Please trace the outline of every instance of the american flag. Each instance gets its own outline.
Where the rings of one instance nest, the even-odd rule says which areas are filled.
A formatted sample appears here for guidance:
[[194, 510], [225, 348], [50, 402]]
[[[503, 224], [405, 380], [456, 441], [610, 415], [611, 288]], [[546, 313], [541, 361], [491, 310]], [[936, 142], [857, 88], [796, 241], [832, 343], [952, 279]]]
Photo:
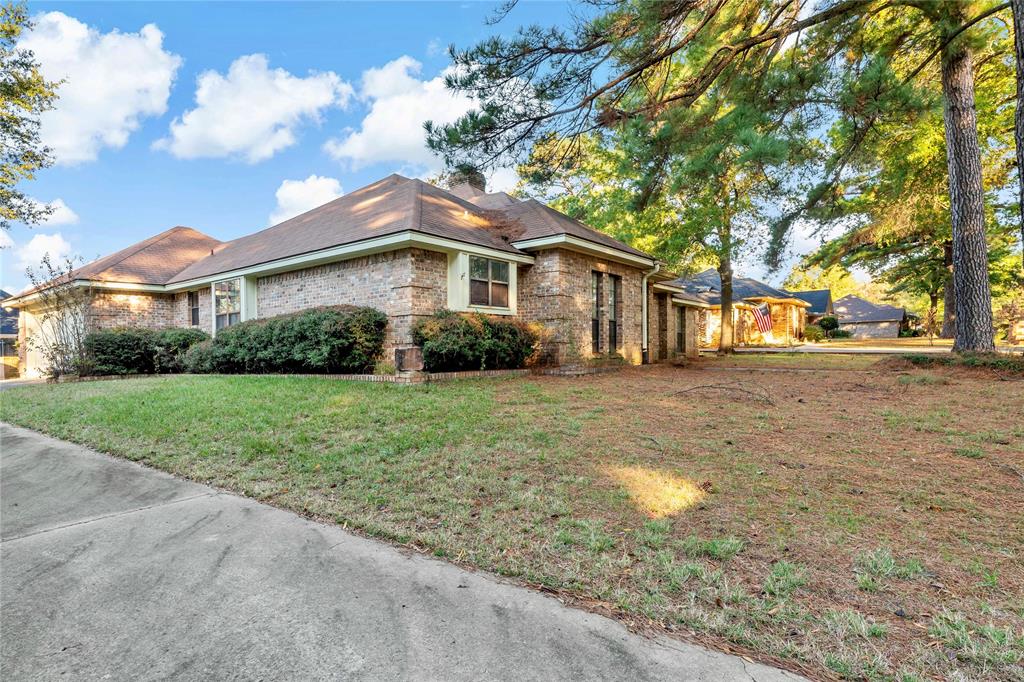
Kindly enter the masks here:
[[766, 334], [772, 331], [772, 323], [770, 315], [770, 309], [767, 304], [763, 304], [752, 309], [753, 315], [758, 329], [762, 334]]

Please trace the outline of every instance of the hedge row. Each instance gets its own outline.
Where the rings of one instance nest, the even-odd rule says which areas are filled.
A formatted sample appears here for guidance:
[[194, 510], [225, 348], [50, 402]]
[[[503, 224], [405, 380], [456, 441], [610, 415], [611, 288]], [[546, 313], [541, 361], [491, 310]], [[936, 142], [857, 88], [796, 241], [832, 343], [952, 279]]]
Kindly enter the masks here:
[[477, 313], [460, 314], [449, 311], [439, 311], [430, 317], [417, 323], [413, 330], [413, 342], [421, 348], [426, 371], [436, 372], [475, 370], [514, 369], [524, 367], [535, 353], [539, 335], [531, 325], [519, 321], [497, 316], [488, 316]]
[[89, 333], [84, 342], [84, 356], [79, 372], [84, 375], [114, 375], [182, 372], [184, 368], [183, 361], [186, 351], [192, 346], [209, 338], [203, 331], [187, 328], [175, 328], [157, 331], [137, 328], [119, 328]]
[[239, 323], [218, 332], [215, 338], [192, 346], [185, 355], [184, 364], [187, 371], [195, 373], [362, 373], [372, 371], [375, 362], [382, 354], [387, 318], [381, 311], [366, 307], [338, 306], [308, 310], [298, 313]]

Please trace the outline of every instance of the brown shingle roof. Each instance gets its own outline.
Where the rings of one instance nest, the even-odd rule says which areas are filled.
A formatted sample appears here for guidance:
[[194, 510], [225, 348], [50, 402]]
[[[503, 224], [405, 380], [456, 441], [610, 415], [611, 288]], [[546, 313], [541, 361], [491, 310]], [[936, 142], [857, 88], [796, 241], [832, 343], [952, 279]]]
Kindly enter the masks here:
[[408, 230], [514, 253], [521, 253], [509, 244], [510, 228], [503, 219], [447, 192], [422, 181], [393, 175], [262, 231], [225, 243], [212, 254], [184, 269], [170, 281], [177, 282], [209, 276], [280, 259], [394, 234]]
[[165, 284], [176, 274], [189, 265], [209, 255], [222, 242], [191, 228], [178, 226], [110, 255], [88, 263], [73, 271], [72, 278], [100, 281], [153, 284]]
[[635, 255], [650, 258], [648, 254], [633, 248], [568, 216], [533, 199], [525, 200], [497, 210], [522, 226], [523, 230], [515, 239], [521, 241], [565, 234]]

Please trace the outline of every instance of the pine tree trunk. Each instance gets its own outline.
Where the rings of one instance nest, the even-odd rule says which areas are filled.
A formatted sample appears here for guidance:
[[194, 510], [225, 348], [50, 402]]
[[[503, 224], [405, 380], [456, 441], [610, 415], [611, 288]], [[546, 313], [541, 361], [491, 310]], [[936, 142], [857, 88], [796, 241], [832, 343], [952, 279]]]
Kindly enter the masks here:
[[733, 311], [732, 299], [733, 285], [733, 276], [730, 255], [723, 255], [719, 261], [718, 271], [721, 282], [721, 319], [719, 353], [732, 353], [734, 348]]
[[994, 351], [991, 297], [988, 276], [987, 245], [985, 233], [982, 173], [974, 98], [974, 83], [971, 54], [962, 42], [947, 49], [942, 60], [942, 76], [945, 128], [953, 236], [953, 277], [955, 290], [956, 328], [954, 351]]
[[1024, 269], [1024, 0], [1011, 0], [1015, 40], [1016, 84], [1015, 135], [1014, 133], [1019, 181], [1019, 193], [1018, 197], [1020, 218], [1020, 236], [1022, 248], [1022, 269]]

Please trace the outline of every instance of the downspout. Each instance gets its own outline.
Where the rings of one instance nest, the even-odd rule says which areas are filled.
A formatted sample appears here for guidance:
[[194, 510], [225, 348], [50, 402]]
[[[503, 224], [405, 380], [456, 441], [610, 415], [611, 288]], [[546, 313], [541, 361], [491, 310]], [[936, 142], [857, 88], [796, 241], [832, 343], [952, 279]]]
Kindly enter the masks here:
[[655, 262], [654, 266], [649, 272], [645, 272], [642, 279], [642, 364], [649, 364], [649, 321], [648, 302], [649, 298], [648, 287], [648, 278], [660, 271], [660, 263]]

